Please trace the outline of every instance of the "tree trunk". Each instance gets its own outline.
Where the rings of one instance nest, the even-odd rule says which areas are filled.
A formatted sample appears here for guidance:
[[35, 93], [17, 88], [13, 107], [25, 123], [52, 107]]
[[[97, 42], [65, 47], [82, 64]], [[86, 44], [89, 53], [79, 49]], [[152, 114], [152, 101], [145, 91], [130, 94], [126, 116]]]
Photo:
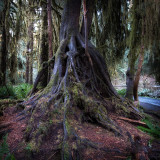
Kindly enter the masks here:
[[[10, 46], [11, 50], [10, 49], [11, 55], [9, 69], [10, 67], [10, 74], [9, 74], [11, 81], [12, 84], [16, 84], [18, 79], [18, 56], [17, 58], [18, 52], [18, 42], [20, 37], [21, 31], [20, 27], [22, 24], [22, 13], [21, 11], [18, 13], [17, 14], [15, 29], [15, 35], [12, 37], [11, 38]], [[21, 9], [20, 5], [19, 7], [18, 5], [19, 9], [20, 11]]]
[[135, 102], [136, 101], [138, 101], [138, 88], [140, 77], [141, 72], [144, 58], [144, 48], [142, 45], [139, 57], [138, 68], [135, 76], [134, 83], [133, 92]]
[[1, 76], [0, 81], [0, 86], [2, 86], [6, 84], [6, 69], [7, 55], [8, 54], [7, 51], [6, 44], [7, 46], [6, 42], [7, 44], [6, 37], [6, 30], [5, 26], [3, 26], [2, 31], [2, 41], [1, 56], [1, 61], [0, 74], [0, 78]]
[[[86, 13], [87, 25], [87, 29], [89, 35], [90, 28], [92, 23], [94, 8], [94, 5], [93, 5], [95, 2], [95, 0], [88, 0], [84, 3], [87, 3], [85, 4], [87, 9]], [[82, 36], [85, 37], [85, 29], [84, 18], [83, 16], [81, 31]]]
[[33, 52], [31, 52], [29, 64], [29, 84], [31, 84], [32, 86], [33, 82]]
[[[48, 50], [50, 52], [48, 48], [49, 48], [48, 45], [48, 38], [49, 40], [48, 36], [49, 36], [47, 32], [47, 15], [46, 6], [47, 5], [43, 4], [42, 9], [43, 22], [42, 23], [42, 33], [41, 42], [42, 40], [41, 44], [41, 48], [40, 61], [40, 65], [42, 66], [44, 62], [47, 62], [49, 58]], [[49, 78], [48, 77], [48, 66], [45, 71], [41, 81], [40, 88], [42, 88], [46, 87]]]
[[33, 83], [33, 21], [32, 21], [29, 26], [28, 29], [28, 42], [27, 46], [26, 59], [26, 83], [34, 84]]
[[[18, 66], [17, 57], [17, 53], [16, 52], [18, 51], [14, 51], [11, 56], [10, 61], [10, 79], [12, 84], [15, 84], [17, 80], [17, 64]], [[14, 48], [15, 50], [17, 49], [15, 48]]]
[[[54, 58], [43, 64], [37, 76], [35, 83], [41, 82], [41, 78], [45, 71], [46, 67], [54, 63], [51, 79], [45, 88], [40, 93], [40, 91], [32, 95], [26, 102], [22, 103], [27, 106], [19, 115], [25, 117], [25, 113], [31, 113], [31, 115], [25, 135], [25, 140], [32, 145], [31, 150], [38, 151], [46, 135], [50, 131], [59, 126], [63, 131], [59, 132], [53, 132], [54, 139], [58, 140], [58, 143], [53, 146], [56, 148], [60, 147], [62, 160], [69, 159], [78, 159], [82, 152], [80, 149], [83, 145], [91, 144], [91, 142], [79, 137], [75, 127], [83, 121], [95, 123], [111, 131], [117, 135], [121, 135], [121, 128], [110, 118], [109, 113], [111, 112], [117, 114], [140, 119], [139, 115], [127, 101], [127, 108], [117, 94], [111, 83], [105, 62], [103, 58], [89, 40], [88, 43], [88, 53], [93, 61], [93, 66], [90, 65], [88, 58], [85, 53], [85, 37], [82, 36], [79, 31], [79, 18], [80, 14], [81, 0], [66, 0], [62, 18], [62, 21], [60, 31], [60, 44], [54, 59]], [[34, 84], [34, 89], [38, 89], [36, 84]], [[57, 136], [63, 137], [59, 141]], [[56, 111], [59, 114], [55, 115]]]
[[[26, 72], [25, 72], [25, 81], [26, 83], [29, 83], [29, 64], [30, 62], [29, 62], [29, 53], [27, 48], [27, 52], [26, 52]], [[27, 47], [28, 48], [28, 47]]]
[[85, 27], [82, 27], [86, 29], [84, 29], [85, 31], [82, 35], [84, 38], [85, 36], [85, 52], [88, 58], [91, 65], [92, 66], [93, 66], [93, 62], [92, 61], [89, 53], [88, 52], [88, 20], [87, 15], [87, 11], [86, 7], [87, 9], [86, 4], [86, 0], [83, 0], [83, 5], [84, 17], [84, 21], [83, 26]]
[[52, 36], [53, 38], [52, 31], [52, 21], [51, 6], [51, 0], [47, 0], [47, 4], [48, 16], [48, 35], [49, 49], [49, 58], [52, 58], [53, 56], [53, 52], [52, 43], [53, 39]]
[[29, 66], [29, 83], [32, 84], [33, 84], [33, 53], [34, 55], [33, 50], [33, 19], [29, 28], [29, 32], [30, 46], [30, 50], [29, 48], [30, 54], [30, 60], [29, 63], [30, 61]]
[[1, 57], [0, 64], [0, 86], [2, 86], [6, 84], [6, 73], [7, 69], [8, 55], [8, 51], [9, 35], [9, 27], [8, 20], [9, 14], [10, 2], [11, 1], [7, 0], [4, 3], [4, 7], [5, 9], [3, 11], [1, 23], [2, 23], [2, 36], [1, 40], [2, 40], [1, 44], [2, 48], [1, 46], [0, 59]]
[[[27, 43], [26, 60], [26, 83], [33, 84], [33, 44], [34, 44], [33, 40], [34, 24], [34, 16], [33, 12], [34, 13], [31, 7], [29, 9], [28, 15], [27, 13], [28, 18], [27, 20], [28, 24], [26, 25], [28, 25], [28, 29], [27, 34], [28, 34], [27, 39], [28, 42]], [[34, 3], [33, 1], [29, 1], [29, 6], [34, 6], [33, 5]]]
[[133, 100], [133, 90], [134, 76], [134, 65], [132, 65], [134, 64], [130, 65], [126, 73], [126, 84], [127, 88], [126, 89], [126, 93], [125, 97], [131, 100]]

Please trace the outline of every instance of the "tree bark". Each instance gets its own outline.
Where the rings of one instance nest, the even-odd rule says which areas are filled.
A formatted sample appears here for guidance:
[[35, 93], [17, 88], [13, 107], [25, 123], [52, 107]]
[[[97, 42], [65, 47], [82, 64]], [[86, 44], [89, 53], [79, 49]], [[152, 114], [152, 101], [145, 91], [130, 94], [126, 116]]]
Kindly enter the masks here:
[[27, 45], [26, 60], [26, 83], [28, 83], [32, 84], [33, 82], [33, 22], [31, 22], [28, 28], [28, 41]]
[[17, 57], [17, 52], [16, 48], [14, 48], [12, 49], [16, 51], [13, 51], [10, 59], [10, 67], [9, 65], [10, 69], [10, 79], [12, 84], [15, 84], [17, 80], [17, 64], [18, 66]]
[[49, 58], [52, 58], [53, 56], [53, 51], [52, 44], [53, 40], [52, 29], [52, 21], [51, 6], [51, 0], [47, 0], [47, 4], [48, 16], [48, 35], [49, 49]]
[[138, 68], [135, 76], [134, 83], [133, 92], [135, 102], [136, 101], [138, 101], [138, 88], [140, 77], [141, 72], [144, 58], [144, 46], [142, 46], [141, 49], [139, 57]]
[[[48, 42], [49, 37], [48, 39], [49, 34], [47, 32], [48, 27], [47, 26], [47, 15], [46, 6], [47, 5], [43, 4], [42, 9], [43, 22], [42, 23], [42, 31], [41, 42], [42, 40], [41, 45], [40, 61], [40, 65], [44, 64], [43, 63], [48, 61], [49, 60], [49, 56], [48, 51], [50, 52], [48, 48], [49, 48], [49, 42], [48, 44], [49, 40]], [[42, 88], [46, 87], [47, 84], [49, 80], [48, 76], [49, 76], [48, 74], [49, 70], [48, 72], [48, 67], [47, 67], [45, 72], [44, 73], [43, 77], [42, 75], [42, 80], [40, 85]]]
[[[29, 52], [28, 51], [26, 51], [26, 72], [25, 72], [25, 81], [26, 83], [29, 83]], [[28, 47], [27, 47], [28, 48]], [[28, 50], [28, 49], [27, 49]]]
[[6, 0], [5, 2], [4, 0], [4, 7], [5, 9], [3, 11], [1, 23], [2, 23], [2, 39], [1, 37], [2, 41], [1, 44], [2, 48], [1, 46], [0, 59], [1, 57], [0, 64], [0, 86], [2, 86], [6, 84], [6, 73], [7, 69], [8, 57], [8, 51], [9, 35], [9, 26], [8, 22], [9, 12], [10, 4], [10, 0]]
[[126, 84], [127, 88], [126, 89], [126, 93], [125, 97], [131, 100], [133, 100], [133, 90], [134, 76], [134, 65], [133, 65], [129, 66], [129, 67], [126, 73]]
[[29, 71], [29, 83], [32, 84], [33, 84], [33, 53], [34, 55], [33, 50], [33, 28], [34, 30], [33, 25], [33, 19], [29, 28], [29, 32], [30, 46], [30, 56]]
[[[92, 22], [94, 10], [94, 6], [95, 0], [87, 0], [86, 2], [85, 0], [86, 9], [86, 13], [85, 13], [87, 21], [87, 28], [88, 34], [89, 36], [90, 29]], [[83, 16], [81, 31], [82, 36], [85, 37], [85, 24], [84, 21], [85, 23], [84, 18]], [[84, 4], [84, 1], [83, 2]]]
[[65, 6], [62, 17], [62, 21], [60, 29], [60, 41], [61, 41], [67, 37], [69, 37], [71, 35], [76, 35], [79, 31], [79, 20], [80, 10], [81, 0], [70, 0], [70, 3], [67, 2], [65, 5]]
[[1, 65], [0, 69], [1, 67], [0, 72], [0, 78], [1, 76], [0, 81], [0, 86], [2, 86], [6, 84], [6, 69], [7, 55], [8, 54], [7, 51], [6, 44], [7, 46], [6, 35], [6, 30], [5, 26], [3, 26], [2, 31], [2, 41], [1, 56]]
[[[86, 0], [83, 0], [83, 4], [84, 18], [84, 24], [83, 24], [85, 32], [83, 33], [82, 34], [83, 37], [85, 37], [85, 52], [88, 57], [89, 61], [92, 67], [93, 65], [93, 63], [90, 56], [88, 52], [88, 22], [87, 13]], [[91, 22], [90, 23], [91, 25]]]

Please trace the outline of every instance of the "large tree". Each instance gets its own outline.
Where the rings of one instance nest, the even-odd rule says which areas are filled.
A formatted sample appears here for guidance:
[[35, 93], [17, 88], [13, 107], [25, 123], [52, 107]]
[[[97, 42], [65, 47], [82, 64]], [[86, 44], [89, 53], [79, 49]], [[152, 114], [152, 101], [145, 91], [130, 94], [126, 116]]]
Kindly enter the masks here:
[[[79, 159], [80, 151], [80, 146], [85, 143], [93, 148], [95, 145], [79, 137], [76, 131], [76, 126], [83, 121], [95, 123], [109, 130], [117, 135], [121, 135], [125, 134], [117, 124], [112, 119], [109, 115], [111, 114], [124, 116], [136, 119], [140, 118], [139, 114], [129, 102], [125, 102], [119, 97], [111, 83], [109, 75], [104, 58], [100, 55], [96, 49], [87, 38], [86, 19], [88, 20], [88, 27], [92, 21], [89, 18], [93, 19], [91, 15], [93, 11], [92, 9], [88, 10], [84, 18], [85, 22], [83, 23], [85, 32], [80, 32], [79, 17], [80, 19], [81, 0], [66, 0], [64, 6], [60, 31], [60, 42], [59, 47], [54, 57], [47, 62], [43, 62], [42, 66], [38, 74], [30, 98], [22, 104], [27, 107], [18, 116], [29, 115], [28, 126], [25, 135], [25, 140], [31, 144], [33, 150], [37, 150], [42, 143], [44, 136], [56, 126], [63, 124], [61, 129], [63, 129], [63, 139], [60, 140], [57, 145], [58, 150], [60, 145], [61, 152], [61, 159]], [[44, 89], [36, 93], [38, 89], [38, 85], [42, 80], [47, 66], [54, 64], [50, 81]], [[59, 135], [54, 134], [55, 138], [59, 139]], [[90, 5], [94, 5], [94, 3], [90, 3]], [[90, 1], [94, 0], [87, 0]]]

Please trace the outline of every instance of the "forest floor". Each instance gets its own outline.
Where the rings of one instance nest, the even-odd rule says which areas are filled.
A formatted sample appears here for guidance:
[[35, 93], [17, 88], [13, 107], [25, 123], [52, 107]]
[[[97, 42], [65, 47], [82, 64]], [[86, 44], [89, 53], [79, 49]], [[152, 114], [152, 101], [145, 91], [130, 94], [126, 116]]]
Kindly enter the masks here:
[[[35, 160], [51, 160], [49, 159], [59, 160], [60, 158], [58, 158], [60, 151], [55, 150], [54, 146], [56, 146], [59, 141], [55, 138], [57, 134], [62, 135], [63, 133], [63, 127], [60, 122], [59, 125], [53, 126], [53, 130], [49, 132], [49, 133], [45, 138], [45, 140], [40, 149], [39, 153], [29, 153], [29, 147], [24, 141], [24, 136], [25, 130], [27, 126], [27, 119], [23, 119], [19, 121], [16, 121], [17, 117], [16, 117], [18, 113], [16, 112], [15, 107], [9, 107], [4, 111], [4, 115], [0, 117], [0, 133], [8, 133], [7, 144], [8, 142], [11, 153], [13, 153], [17, 160], [24, 159], [24, 149], [26, 153], [27, 151], [28, 156], [33, 155], [31, 157]], [[90, 141], [97, 145], [100, 148], [105, 148], [105, 151], [100, 150], [95, 148], [96, 149], [86, 149], [83, 153], [84, 157], [82, 158], [85, 160], [122, 160], [129, 160], [133, 151], [132, 145], [130, 141], [127, 136], [116, 136], [112, 133], [101, 127], [94, 124], [87, 123], [83, 123], [79, 124], [75, 123], [76, 124], [75, 128], [79, 137]], [[143, 146], [148, 150], [148, 155], [150, 160], [156, 160], [160, 159], [160, 140], [151, 138], [152, 137], [138, 129], [136, 124], [132, 124], [119, 118], [118, 116], [110, 115], [114, 121], [116, 121], [119, 126], [126, 132], [129, 132], [133, 138], [137, 136], [141, 138]], [[1, 138], [0, 143], [3, 142]], [[31, 158], [26, 158], [29, 159]]]

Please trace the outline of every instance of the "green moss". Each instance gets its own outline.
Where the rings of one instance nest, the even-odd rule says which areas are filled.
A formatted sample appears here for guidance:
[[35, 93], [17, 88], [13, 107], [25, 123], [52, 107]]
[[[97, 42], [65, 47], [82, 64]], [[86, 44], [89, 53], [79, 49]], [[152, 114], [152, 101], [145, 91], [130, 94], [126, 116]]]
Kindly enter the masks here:
[[42, 95], [45, 94], [49, 93], [52, 89], [52, 87], [56, 85], [59, 79], [59, 73], [57, 70], [57, 73], [55, 75], [53, 74], [48, 84], [45, 88], [43, 92], [42, 91]]
[[34, 140], [33, 140], [29, 143], [28, 143], [25, 149], [30, 152], [34, 151], [38, 151], [38, 147]]
[[29, 133], [31, 130], [32, 129], [31, 126], [28, 125], [26, 129], [26, 133]]
[[66, 160], [70, 159], [69, 152], [69, 145], [66, 141], [63, 145], [63, 149], [64, 157], [63, 156], [64, 160]]
[[70, 136], [71, 133], [71, 128], [68, 120], [65, 120], [65, 124], [67, 132]]
[[46, 134], [47, 130], [47, 126], [49, 126], [45, 123], [41, 123], [40, 122], [39, 127], [38, 129], [41, 134]]

